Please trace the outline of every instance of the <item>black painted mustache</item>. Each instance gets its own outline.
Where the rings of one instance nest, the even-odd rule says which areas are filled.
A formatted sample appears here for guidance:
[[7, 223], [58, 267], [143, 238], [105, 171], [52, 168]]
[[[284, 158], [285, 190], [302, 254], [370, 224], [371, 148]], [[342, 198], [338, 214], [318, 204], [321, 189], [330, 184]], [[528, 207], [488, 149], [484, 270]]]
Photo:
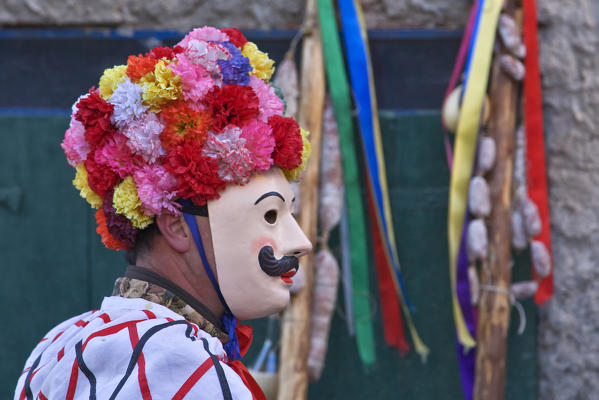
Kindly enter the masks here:
[[299, 264], [297, 257], [291, 256], [285, 256], [280, 259], [276, 259], [274, 255], [274, 249], [270, 246], [264, 246], [259, 253], [258, 258], [260, 266], [265, 273], [271, 276], [280, 276], [293, 269], [298, 270]]

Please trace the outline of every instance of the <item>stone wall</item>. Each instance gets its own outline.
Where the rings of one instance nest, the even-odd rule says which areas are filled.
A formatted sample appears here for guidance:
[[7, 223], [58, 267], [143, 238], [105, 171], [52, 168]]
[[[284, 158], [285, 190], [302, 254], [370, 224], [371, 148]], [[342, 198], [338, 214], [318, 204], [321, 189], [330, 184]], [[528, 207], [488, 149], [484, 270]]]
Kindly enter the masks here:
[[[555, 296], [542, 311], [539, 333], [540, 398], [544, 400], [557, 399], [587, 399], [599, 390], [599, 316], [599, 123], [599, 2], [595, 0], [538, 0], [539, 8], [541, 51], [553, 243], [555, 262]], [[207, 24], [255, 29], [295, 29], [301, 24], [304, 2], [292, 0], [225, 0], [211, 1], [189, 0], [0, 0], [0, 26], [82, 26], [187, 30], [192, 27]], [[368, 28], [461, 28], [465, 23], [471, 0], [362, 0]]]
[[595, 0], [540, 0], [539, 7], [541, 53], [548, 160], [550, 199], [555, 266], [555, 296], [542, 312], [539, 332], [540, 399], [546, 400], [591, 399], [599, 388], [599, 302], [599, 147], [599, 3]]
[[[303, 14], [304, 1], [292, 0], [260, 0], [256, 1], [224, 0], [211, 1], [201, 0], [0, 0], [0, 25], [9, 26], [92, 26], [132, 28], [172, 29], [186, 31], [193, 27], [205, 25], [226, 26], [255, 29], [288, 29], [300, 27]], [[370, 28], [421, 28], [440, 27], [457, 28], [464, 24], [471, 0], [363, 0], [366, 22]]]

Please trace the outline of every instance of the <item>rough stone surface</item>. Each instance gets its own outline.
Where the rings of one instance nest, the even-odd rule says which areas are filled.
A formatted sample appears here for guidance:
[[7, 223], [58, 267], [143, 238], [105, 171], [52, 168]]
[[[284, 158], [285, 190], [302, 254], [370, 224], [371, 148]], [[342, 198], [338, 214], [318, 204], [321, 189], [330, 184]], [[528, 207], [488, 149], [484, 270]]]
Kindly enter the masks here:
[[[132, 28], [172, 29], [186, 31], [193, 27], [205, 25], [226, 26], [255, 29], [292, 29], [301, 26], [305, 1], [289, 0], [258, 0], [254, 1], [224, 0], [211, 1], [201, 0], [0, 0], [0, 26], [92, 26]], [[464, 24], [472, 0], [362, 0], [367, 26], [373, 28], [458, 28]]]
[[555, 271], [555, 295], [542, 312], [539, 330], [540, 399], [548, 400], [591, 399], [599, 388], [599, 357], [599, 270], [597, 266], [599, 251], [599, 155], [599, 3], [595, 0], [543, 0], [539, 2], [541, 68], [543, 75], [544, 105], [548, 158], [549, 184]]
[[[555, 296], [542, 311], [539, 332], [540, 399], [547, 400], [587, 399], [599, 391], [599, 316], [599, 243], [599, 107], [599, 0], [538, 0], [546, 132], [555, 275]], [[206, 24], [256, 29], [294, 29], [301, 25], [304, 1], [284, 0], [216, 0], [0, 0], [0, 26], [88, 26], [122, 28], [185, 29]], [[362, 0], [368, 28], [462, 28], [465, 23], [472, 0]]]

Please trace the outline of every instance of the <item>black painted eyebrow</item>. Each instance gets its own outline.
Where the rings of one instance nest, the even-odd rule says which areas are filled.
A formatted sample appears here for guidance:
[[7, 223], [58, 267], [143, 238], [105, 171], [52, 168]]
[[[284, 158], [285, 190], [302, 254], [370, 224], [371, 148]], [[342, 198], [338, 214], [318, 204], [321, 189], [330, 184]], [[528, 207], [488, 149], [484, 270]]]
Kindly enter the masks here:
[[283, 196], [279, 193], [277, 192], [272, 191], [274, 192], [269, 192], [264, 194], [259, 198], [258, 198], [254, 204], [255, 205], [256, 205], [261, 201], [268, 197], [273, 196], [279, 197], [284, 203], [285, 201], [285, 200]]

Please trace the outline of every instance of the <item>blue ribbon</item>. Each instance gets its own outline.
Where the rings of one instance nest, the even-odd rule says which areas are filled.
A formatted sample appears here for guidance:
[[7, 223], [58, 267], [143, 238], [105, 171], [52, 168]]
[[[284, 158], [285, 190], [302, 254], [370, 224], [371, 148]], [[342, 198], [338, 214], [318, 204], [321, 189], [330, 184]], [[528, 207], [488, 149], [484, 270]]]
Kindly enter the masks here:
[[[218, 283], [206, 256], [204, 247], [196, 220], [195, 215], [183, 213], [184, 218], [191, 231], [193, 238], [200, 255], [204, 269], [210, 280], [215, 290], [220, 301], [225, 307], [225, 311], [222, 317], [222, 322], [230, 340], [223, 345], [228, 357], [231, 361], [241, 358], [238, 338], [236, 334], [237, 320], [230, 310], [223, 296]], [[191, 201], [187, 200], [183, 204], [191, 205]]]

